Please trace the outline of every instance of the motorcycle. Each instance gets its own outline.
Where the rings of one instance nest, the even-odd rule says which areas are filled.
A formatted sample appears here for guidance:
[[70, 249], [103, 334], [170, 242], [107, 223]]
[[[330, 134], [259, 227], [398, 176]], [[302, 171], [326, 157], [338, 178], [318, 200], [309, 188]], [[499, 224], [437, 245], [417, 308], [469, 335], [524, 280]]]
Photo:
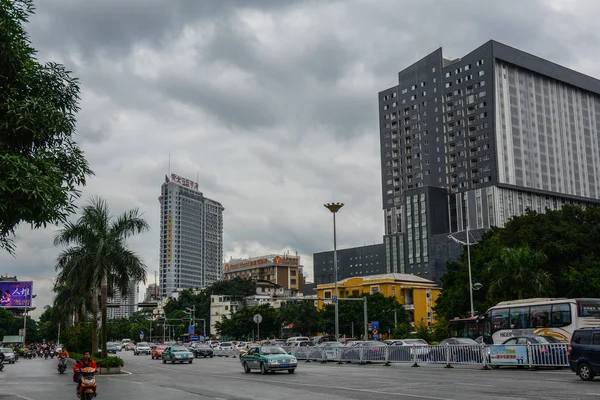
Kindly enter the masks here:
[[44, 359], [47, 359], [49, 355], [49, 353], [50, 352], [46, 351], [44, 353]]
[[96, 368], [87, 367], [80, 370], [75, 371], [82, 374], [81, 385], [79, 391], [79, 399], [89, 400], [96, 397], [96, 378], [95, 376], [96, 372]]
[[67, 367], [67, 361], [66, 357], [61, 355], [62, 356], [58, 357], [58, 370], [60, 374], [63, 374], [65, 371]]
[[55, 355], [55, 351], [53, 350], [51, 350], [50, 353], [50, 358], [53, 359]]
[[1, 372], [4, 368], [4, 359], [2, 359], [4, 358], [0, 359], [0, 370]]

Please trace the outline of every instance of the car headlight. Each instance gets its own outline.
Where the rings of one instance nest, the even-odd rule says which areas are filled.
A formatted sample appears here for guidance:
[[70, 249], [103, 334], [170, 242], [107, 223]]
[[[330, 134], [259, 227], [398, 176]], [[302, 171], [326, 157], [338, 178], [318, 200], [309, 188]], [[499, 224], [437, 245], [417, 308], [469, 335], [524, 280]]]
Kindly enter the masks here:
[[277, 364], [280, 362], [277, 360], [269, 360], [269, 363], [272, 364]]
[[181, 355], [175, 355], [175, 358], [181, 358]]
[[292, 363], [297, 363], [297, 359], [295, 358], [293, 358], [289, 361]]

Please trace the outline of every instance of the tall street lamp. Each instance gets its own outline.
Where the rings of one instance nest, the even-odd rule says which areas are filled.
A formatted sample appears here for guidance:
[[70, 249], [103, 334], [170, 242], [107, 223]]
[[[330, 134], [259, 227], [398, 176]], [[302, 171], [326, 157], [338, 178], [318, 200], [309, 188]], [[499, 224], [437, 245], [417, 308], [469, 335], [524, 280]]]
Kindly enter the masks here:
[[[466, 232], [466, 242], [458, 239], [452, 234], [448, 235], [448, 238], [452, 239], [456, 243], [463, 245], [467, 247], [468, 265], [469, 283], [470, 305], [470, 314], [473, 319], [474, 315], [473, 292], [473, 287], [471, 267], [471, 263], [470, 246], [478, 242], [470, 242], [470, 236], [469, 227], [467, 223]], [[477, 290], [481, 287], [479, 287], [475, 290]]]
[[334, 248], [334, 290], [335, 294], [333, 297], [335, 313], [335, 337], [339, 339], [339, 324], [338, 301], [338, 274], [337, 251], [336, 226], [336, 214], [344, 205], [344, 203], [328, 203], [323, 205], [333, 214], [333, 226]]

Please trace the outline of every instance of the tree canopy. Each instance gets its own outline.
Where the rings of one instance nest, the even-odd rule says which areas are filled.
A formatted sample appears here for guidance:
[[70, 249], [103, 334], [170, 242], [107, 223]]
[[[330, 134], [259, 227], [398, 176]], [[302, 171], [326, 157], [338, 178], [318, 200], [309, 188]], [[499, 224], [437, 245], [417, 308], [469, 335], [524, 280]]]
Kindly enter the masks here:
[[84, 155], [74, 140], [76, 122], [75, 115], [79, 109], [79, 83], [63, 65], [50, 62], [42, 65], [35, 58], [36, 51], [32, 46], [24, 26], [34, 11], [32, 0], [0, 0], [0, 200], [0, 247], [14, 253], [14, 244], [12, 237], [18, 224], [23, 221], [35, 228], [65, 221], [75, 208], [74, 202], [81, 196], [78, 187], [86, 184], [86, 177], [92, 174]]
[[[471, 261], [473, 281], [483, 285], [481, 290], [474, 291], [475, 312], [481, 314], [500, 301], [542, 296], [559, 297], [600, 297], [600, 207], [593, 206], [583, 207], [569, 204], [558, 210], [547, 210], [544, 214], [529, 210], [525, 215], [514, 217], [502, 228], [494, 228], [484, 234], [481, 240], [471, 247]], [[447, 271], [442, 278], [443, 291], [437, 301], [436, 312], [438, 316], [448, 319], [468, 315], [469, 305], [468, 268], [465, 250], [458, 261], [449, 263]]]

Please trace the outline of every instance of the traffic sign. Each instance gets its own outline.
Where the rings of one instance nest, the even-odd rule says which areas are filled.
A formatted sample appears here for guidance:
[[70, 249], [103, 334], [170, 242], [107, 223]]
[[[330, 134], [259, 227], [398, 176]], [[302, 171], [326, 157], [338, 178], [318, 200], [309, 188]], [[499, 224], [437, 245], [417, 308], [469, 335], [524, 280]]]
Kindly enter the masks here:
[[194, 325], [190, 325], [189, 327], [188, 325], [188, 334], [190, 334], [190, 335], [195, 333], [195, 327]]
[[145, 331], [144, 330], [140, 330], [140, 335], [144, 335], [145, 333]]
[[371, 331], [372, 329], [372, 324], [370, 323], [368, 323], [368, 330]]
[[338, 298], [337, 296], [333, 296], [332, 298], [332, 302], [335, 303], [337, 303], [338, 299]]
[[374, 330], [377, 329], [378, 331], [379, 327], [379, 322], [377, 321], [371, 321], [371, 325]]
[[253, 321], [258, 324], [260, 324], [261, 323], [263, 319], [261, 315], [259, 314], [255, 314], [253, 318]]
[[379, 332], [378, 329], [374, 328], [372, 331], [373, 336], [374, 335], [378, 335]]

